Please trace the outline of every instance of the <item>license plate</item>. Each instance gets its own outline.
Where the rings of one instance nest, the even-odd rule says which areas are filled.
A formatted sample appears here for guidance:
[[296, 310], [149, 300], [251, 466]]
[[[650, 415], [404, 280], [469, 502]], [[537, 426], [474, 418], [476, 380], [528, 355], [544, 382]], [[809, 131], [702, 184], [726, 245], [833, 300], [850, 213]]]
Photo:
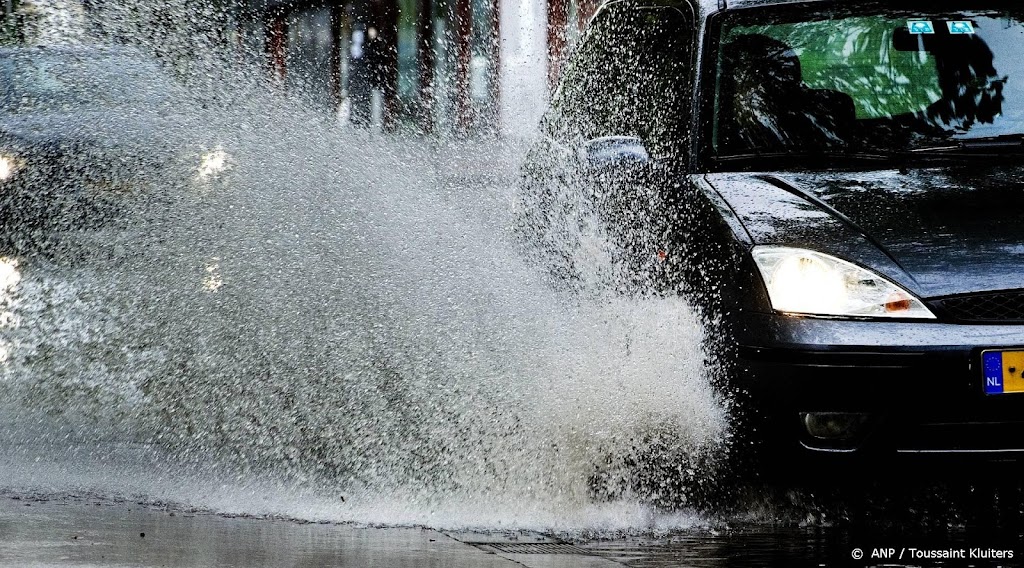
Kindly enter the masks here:
[[995, 350], [982, 352], [985, 393], [990, 395], [1014, 393], [1024, 393], [1024, 350]]

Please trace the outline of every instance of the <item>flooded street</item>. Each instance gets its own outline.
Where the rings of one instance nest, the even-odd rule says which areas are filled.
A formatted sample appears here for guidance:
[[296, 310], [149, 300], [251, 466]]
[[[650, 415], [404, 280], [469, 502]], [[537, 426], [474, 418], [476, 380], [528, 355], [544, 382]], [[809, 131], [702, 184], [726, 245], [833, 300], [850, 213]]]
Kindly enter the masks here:
[[[525, 24], [510, 37], [486, 36], [438, 8], [421, 21], [404, 13], [394, 25], [435, 33], [430, 71], [408, 78], [416, 34], [393, 38], [395, 86], [353, 91], [377, 76], [367, 70], [380, 32], [354, 3], [204, 8], [177, 1], [156, 7], [143, 3], [9, 2], [1, 31], [0, 202], [0, 566], [290, 566], [535, 568], [841, 566], [1024, 566], [1024, 493], [1019, 468], [914, 467], [883, 461], [833, 477], [792, 462], [770, 483], [743, 467], [735, 389], [726, 386], [717, 319], [686, 301], [681, 287], [669, 293], [625, 276], [629, 267], [687, 261], [661, 248], [632, 259], [580, 198], [554, 195], [547, 240], [572, 247], [569, 275], [546, 268], [523, 241], [520, 185], [547, 91], [546, 70], [530, 67], [538, 32]], [[531, 22], [545, 7], [522, 2], [515, 12], [486, 13], [488, 25]], [[886, 299], [893, 311], [910, 307], [910, 296]], [[656, 233], [661, 221], [625, 231]], [[40, 45], [22, 46], [35, 25]]]

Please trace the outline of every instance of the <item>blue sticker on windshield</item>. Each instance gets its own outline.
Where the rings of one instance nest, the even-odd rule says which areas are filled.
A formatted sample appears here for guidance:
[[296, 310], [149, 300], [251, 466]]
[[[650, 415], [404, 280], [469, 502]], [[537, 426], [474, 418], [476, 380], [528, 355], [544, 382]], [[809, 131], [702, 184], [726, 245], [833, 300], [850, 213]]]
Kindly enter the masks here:
[[930, 21], [908, 21], [908, 28], [911, 34], [935, 34], [935, 29], [933, 23]]
[[971, 35], [975, 34], [975, 30], [971, 21], [949, 21], [947, 24], [950, 34], [960, 34]]

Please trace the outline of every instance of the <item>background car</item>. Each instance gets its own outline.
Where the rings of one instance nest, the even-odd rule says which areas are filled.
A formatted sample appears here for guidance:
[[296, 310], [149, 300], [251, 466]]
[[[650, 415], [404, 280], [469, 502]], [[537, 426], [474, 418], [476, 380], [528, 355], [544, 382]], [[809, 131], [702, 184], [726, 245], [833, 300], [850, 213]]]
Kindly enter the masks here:
[[204, 180], [220, 174], [227, 166], [227, 155], [209, 128], [209, 115], [159, 64], [137, 51], [122, 47], [76, 45], [64, 47], [0, 47], [0, 252], [7, 254], [38, 250], [56, 241], [62, 232], [106, 225], [124, 219], [124, 209], [141, 197], [155, 198], [172, 185]]
[[864, 464], [868, 455], [953, 457], [947, 465], [962, 466], [968, 458], [1013, 459], [1024, 450], [1024, 172], [1024, 93], [1014, 78], [1024, 76], [1024, 12], [1001, 3], [887, 4], [822, 0], [802, 3], [732, 0], [726, 2], [612, 1], [598, 13], [567, 66], [524, 172], [517, 225], [531, 255], [547, 266], [553, 283], [578, 291], [594, 285], [580, 261], [584, 239], [607, 241], [615, 267], [601, 284], [624, 294], [687, 296], [707, 321], [709, 372], [736, 401], [736, 432], [773, 460], [797, 456]]

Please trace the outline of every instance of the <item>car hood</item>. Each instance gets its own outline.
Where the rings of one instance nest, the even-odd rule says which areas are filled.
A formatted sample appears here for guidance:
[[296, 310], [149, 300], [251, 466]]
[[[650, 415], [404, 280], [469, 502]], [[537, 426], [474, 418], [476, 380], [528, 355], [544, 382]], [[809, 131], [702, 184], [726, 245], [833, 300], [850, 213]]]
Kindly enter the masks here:
[[1024, 289], [1024, 166], [977, 165], [956, 167], [858, 172], [744, 174], [712, 174], [707, 179], [730, 205], [754, 243], [807, 247], [833, 254], [873, 268], [921, 296], [927, 298], [991, 290]]
[[172, 149], [188, 141], [187, 131], [195, 128], [197, 123], [190, 115], [161, 113], [148, 110], [135, 110], [130, 112], [116, 111], [92, 111], [67, 114], [55, 113], [0, 115], [0, 140], [3, 144], [30, 149], [49, 146], [86, 146], [97, 149], [127, 149], [131, 147], [144, 148], [151, 151], [163, 148]]

